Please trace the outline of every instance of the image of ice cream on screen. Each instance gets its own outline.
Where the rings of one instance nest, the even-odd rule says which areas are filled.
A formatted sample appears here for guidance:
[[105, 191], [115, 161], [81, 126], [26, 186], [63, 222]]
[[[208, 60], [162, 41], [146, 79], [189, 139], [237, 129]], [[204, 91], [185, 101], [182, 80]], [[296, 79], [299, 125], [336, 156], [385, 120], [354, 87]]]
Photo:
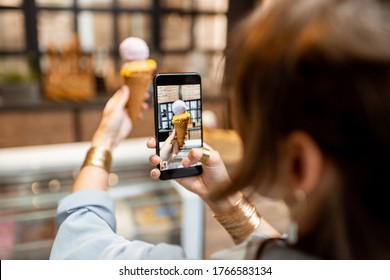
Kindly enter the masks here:
[[202, 136], [201, 97], [199, 84], [188, 84], [184, 85], [177, 85], [157, 86], [159, 115], [158, 119], [159, 123], [159, 140], [160, 156], [162, 160], [160, 166], [160, 170], [180, 168], [183, 168], [181, 161], [188, 153], [193, 148], [202, 147]]

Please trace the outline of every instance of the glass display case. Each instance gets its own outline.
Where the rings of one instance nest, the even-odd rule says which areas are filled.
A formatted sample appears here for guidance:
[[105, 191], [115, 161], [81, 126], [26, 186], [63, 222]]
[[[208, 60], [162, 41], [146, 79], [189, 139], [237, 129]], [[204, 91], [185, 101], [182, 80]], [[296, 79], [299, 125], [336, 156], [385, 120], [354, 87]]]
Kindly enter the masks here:
[[[68, 194], [88, 146], [86, 143], [79, 143], [5, 149], [0, 150], [0, 235], [0, 259], [48, 259], [56, 230], [56, 208], [59, 200]], [[130, 240], [137, 239], [153, 243], [164, 242], [181, 245], [190, 258], [201, 259], [203, 255], [203, 204], [199, 198], [170, 181], [152, 181], [149, 177], [150, 165], [146, 162], [150, 153], [145, 146], [146, 139], [133, 139], [123, 142], [114, 153], [114, 162], [113, 171], [110, 175], [110, 193], [116, 201], [117, 233]]]

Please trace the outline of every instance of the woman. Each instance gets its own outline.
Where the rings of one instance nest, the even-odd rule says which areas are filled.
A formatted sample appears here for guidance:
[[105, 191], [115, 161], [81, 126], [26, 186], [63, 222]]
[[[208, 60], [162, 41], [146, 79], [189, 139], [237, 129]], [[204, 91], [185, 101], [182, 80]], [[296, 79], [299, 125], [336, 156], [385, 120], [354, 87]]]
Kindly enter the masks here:
[[[228, 51], [225, 78], [226, 90], [232, 94], [234, 123], [243, 141], [243, 157], [236, 174], [230, 178], [218, 153], [210, 148], [192, 150], [181, 164], [190, 165], [202, 159], [204, 170], [202, 176], [179, 179], [179, 183], [202, 198], [211, 208], [215, 216], [237, 243], [247, 242], [246, 257], [260, 259], [294, 259], [313, 258], [336, 259], [390, 259], [390, 221], [386, 204], [387, 200], [388, 172], [390, 165], [390, 37], [390, 8], [388, 2], [371, 0], [300, 0], [271, 1], [254, 11], [237, 29]], [[74, 187], [74, 193], [62, 201], [59, 207], [59, 231], [53, 247], [52, 258], [186, 258], [181, 248], [165, 244], [153, 245], [137, 241], [127, 241], [115, 235], [112, 201], [106, 193], [95, 190], [107, 190], [109, 152], [99, 152], [100, 163], [94, 165], [88, 156]], [[122, 89], [107, 105], [102, 122], [92, 140], [92, 146], [104, 151], [110, 151], [130, 132], [131, 123], [123, 109], [129, 93]], [[248, 198], [242, 195], [243, 190], [283, 199], [291, 210], [291, 223], [287, 238], [279, 238], [279, 234], [258, 215]], [[161, 161], [155, 154], [149, 160], [154, 166]], [[151, 177], [157, 179], [160, 170], [152, 169]], [[155, 139], [150, 139], [147, 144], [150, 148], [156, 147]]]

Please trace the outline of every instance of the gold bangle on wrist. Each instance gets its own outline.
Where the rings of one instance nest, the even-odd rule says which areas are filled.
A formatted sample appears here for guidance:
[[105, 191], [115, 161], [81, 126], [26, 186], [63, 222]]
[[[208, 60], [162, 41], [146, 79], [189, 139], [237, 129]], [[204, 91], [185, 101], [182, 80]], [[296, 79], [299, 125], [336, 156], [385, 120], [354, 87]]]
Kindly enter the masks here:
[[220, 223], [231, 236], [235, 243], [238, 244], [245, 240], [255, 229], [259, 226], [261, 217], [258, 213], [253, 203], [251, 203], [247, 197], [243, 194], [240, 200], [236, 202], [233, 209], [227, 213], [221, 214], [214, 214], [215, 219]]
[[112, 158], [111, 152], [105, 149], [96, 147], [91, 147], [88, 151], [87, 153], [84, 161], [81, 168], [85, 167], [86, 166], [94, 166], [102, 168], [108, 172], [109, 174], [111, 170]]

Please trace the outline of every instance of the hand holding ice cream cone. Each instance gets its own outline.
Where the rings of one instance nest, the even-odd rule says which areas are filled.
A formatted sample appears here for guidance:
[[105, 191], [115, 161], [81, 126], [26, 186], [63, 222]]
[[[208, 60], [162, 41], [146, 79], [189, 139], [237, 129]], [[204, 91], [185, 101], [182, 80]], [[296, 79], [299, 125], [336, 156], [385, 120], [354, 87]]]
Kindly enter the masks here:
[[190, 119], [190, 113], [186, 111], [186, 106], [183, 100], [178, 100], [173, 103], [172, 108], [174, 114], [175, 114], [172, 120], [172, 123], [176, 132], [176, 138], [178, 142], [179, 149], [181, 150], [183, 147], [185, 143], [185, 138], [187, 133], [188, 123]]
[[122, 66], [120, 73], [124, 80], [124, 82], [130, 89], [130, 97], [126, 106], [129, 112], [131, 120], [135, 123], [141, 110], [147, 88], [153, 77], [153, 74], [157, 66], [156, 62], [149, 58], [149, 49], [144, 40], [136, 37], [130, 37], [123, 40], [119, 47], [119, 50], [121, 57], [125, 62]]

